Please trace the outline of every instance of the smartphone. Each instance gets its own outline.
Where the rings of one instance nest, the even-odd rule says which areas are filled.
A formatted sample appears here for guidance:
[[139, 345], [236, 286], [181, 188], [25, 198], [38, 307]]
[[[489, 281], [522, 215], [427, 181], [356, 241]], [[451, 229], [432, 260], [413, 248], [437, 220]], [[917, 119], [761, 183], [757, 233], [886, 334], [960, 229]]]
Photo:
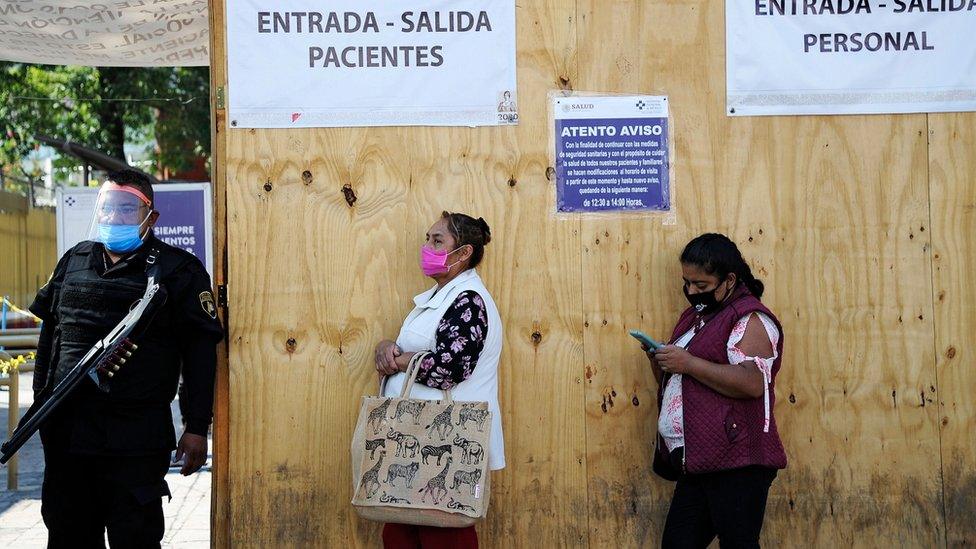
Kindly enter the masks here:
[[664, 345], [660, 343], [651, 338], [639, 330], [630, 330], [629, 334], [636, 339], [647, 346], [652, 350], [656, 350]]

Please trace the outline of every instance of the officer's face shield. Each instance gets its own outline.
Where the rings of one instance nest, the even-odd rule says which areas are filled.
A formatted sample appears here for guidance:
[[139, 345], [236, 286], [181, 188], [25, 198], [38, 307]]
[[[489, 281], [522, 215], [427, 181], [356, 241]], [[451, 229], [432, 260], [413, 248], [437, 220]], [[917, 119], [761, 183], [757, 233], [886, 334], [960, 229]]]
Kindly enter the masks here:
[[132, 187], [119, 185], [111, 182], [106, 182], [100, 189], [88, 231], [88, 240], [105, 243], [105, 235], [110, 232], [114, 232], [123, 227], [136, 234], [141, 240], [145, 237], [151, 227], [150, 220], [153, 212], [149, 200], [143, 193]]

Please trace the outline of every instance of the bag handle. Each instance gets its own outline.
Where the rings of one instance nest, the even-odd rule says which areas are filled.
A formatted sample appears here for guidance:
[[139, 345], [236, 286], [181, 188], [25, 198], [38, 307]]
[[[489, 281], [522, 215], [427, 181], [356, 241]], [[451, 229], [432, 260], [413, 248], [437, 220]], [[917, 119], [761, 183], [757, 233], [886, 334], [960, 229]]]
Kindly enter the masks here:
[[[420, 351], [412, 356], [407, 366], [407, 371], [403, 373], [407, 374], [407, 379], [403, 386], [403, 388], [400, 392], [400, 398], [410, 398], [410, 387], [416, 382], [417, 374], [420, 370], [419, 362], [428, 356], [431, 351]], [[386, 391], [386, 382], [396, 374], [392, 374], [384, 377], [380, 381], [380, 394], [378, 395], [381, 399]]]
[[[409, 397], [410, 393], [420, 369], [420, 363], [434, 353], [427, 351], [421, 351], [414, 355], [408, 365], [408, 378], [401, 392], [401, 398], [405, 399]], [[453, 404], [453, 398], [450, 390], [441, 390], [444, 394], [444, 401], [448, 404]]]
[[[416, 369], [415, 366], [431, 352], [428, 351], [420, 351], [413, 356], [408, 364], [407, 369], [404, 373], [407, 373], [407, 382], [403, 387], [400, 398], [407, 398], [409, 395], [409, 389], [415, 381], [417, 373], [413, 370], [419, 371], [419, 365]], [[385, 375], [381, 378], [378, 397], [382, 398], [385, 392], [386, 386], [389, 379], [393, 375]]]
[[[408, 364], [406, 372], [407, 377], [401, 391], [400, 398], [405, 399], [409, 398], [413, 386], [416, 382], [416, 378], [420, 369], [420, 363], [433, 353], [429, 351], [421, 351], [414, 354]], [[379, 397], [383, 397], [387, 382], [390, 376], [384, 376], [380, 382]], [[443, 390], [444, 396], [444, 401], [449, 404], [453, 403], [453, 398], [450, 390]]]
[[409, 398], [410, 393], [415, 382], [420, 369], [419, 363], [430, 355], [430, 352], [426, 351], [421, 351], [414, 354], [411, 358], [409, 362], [405, 373], [407, 378], [402, 388], [400, 398], [405, 399]]

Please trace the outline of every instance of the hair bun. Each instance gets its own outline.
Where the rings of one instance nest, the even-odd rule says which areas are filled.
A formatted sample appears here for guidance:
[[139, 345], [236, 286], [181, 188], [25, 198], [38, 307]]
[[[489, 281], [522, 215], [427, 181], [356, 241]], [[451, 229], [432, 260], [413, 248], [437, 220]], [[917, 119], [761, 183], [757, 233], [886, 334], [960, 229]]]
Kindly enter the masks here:
[[480, 216], [477, 220], [477, 225], [482, 231], [484, 235], [484, 244], [488, 244], [491, 239], [491, 232], [489, 227], [486, 221]]

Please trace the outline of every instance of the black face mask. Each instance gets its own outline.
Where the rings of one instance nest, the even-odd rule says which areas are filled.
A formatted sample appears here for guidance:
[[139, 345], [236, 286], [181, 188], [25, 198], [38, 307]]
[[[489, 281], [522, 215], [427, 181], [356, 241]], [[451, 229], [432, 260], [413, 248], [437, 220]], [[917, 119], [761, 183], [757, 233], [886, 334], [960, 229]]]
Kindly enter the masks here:
[[705, 315], [713, 313], [720, 309], [723, 302], [731, 294], [731, 290], [727, 290], [721, 301], [715, 296], [715, 292], [719, 290], [722, 286], [721, 282], [716, 288], [710, 291], [701, 292], [694, 294], [689, 293], [685, 285], [682, 289], [684, 294], [689, 303], [694, 307], [700, 315]]

